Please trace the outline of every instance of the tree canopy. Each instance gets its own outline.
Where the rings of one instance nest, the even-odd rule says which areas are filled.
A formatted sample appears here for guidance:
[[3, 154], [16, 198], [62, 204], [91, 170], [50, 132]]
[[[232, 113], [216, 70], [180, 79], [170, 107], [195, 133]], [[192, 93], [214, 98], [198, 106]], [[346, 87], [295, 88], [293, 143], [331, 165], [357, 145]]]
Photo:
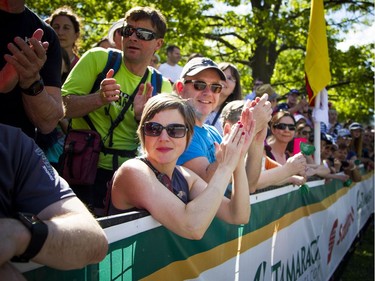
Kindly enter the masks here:
[[[259, 78], [267, 83], [271, 83], [280, 95], [285, 95], [291, 87], [304, 91], [305, 84], [304, 75], [304, 64], [310, 12], [310, 1], [302, 0], [264, 0], [182, 0], [178, 1], [158, 0], [151, 2], [142, 0], [128, 1], [71, 0], [68, 4], [82, 18], [82, 26], [80, 52], [84, 52], [105, 36], [112, 23], [123, 17], [126, 11], [135, 5], [144, 6], [152, 6], [160, 10], [168, 21], [168, 28], [163, 49], [158, 52], [164, 62], [166, 57], [165, 50], [169, 43], [180, 46], [183, 57], [181, 64], [185, 63], [189, 55], [196, 52], [212, 58], [217, 62], [227, 61], [236, 65], [240, 71], [244, 93], [250, 92], [254, 78]], [[374, 71], [373, 58], [374, 44], [350, 47], [348, 51], [339, 50], [337, 46], [343, 35], [355, 24], [370, 24], [369, 17], [374, 15], [373, 1], [354, 0], [324, 1], [327, 26], [327, 33], [332, 79], [331, 84], [327, 86], [330, 100], [338, 111], [341, 122], [348, 119], [366, 123], [372, 122], [374, 115]], [[56, 0], [52, 1], [42, 0], [27, 1], [27, 5], [43, 18], [48, 17], [56, 8], [67, 5], [67, 1]], [[331, 15], [345, 10], [345, 18], [336, 18]]]

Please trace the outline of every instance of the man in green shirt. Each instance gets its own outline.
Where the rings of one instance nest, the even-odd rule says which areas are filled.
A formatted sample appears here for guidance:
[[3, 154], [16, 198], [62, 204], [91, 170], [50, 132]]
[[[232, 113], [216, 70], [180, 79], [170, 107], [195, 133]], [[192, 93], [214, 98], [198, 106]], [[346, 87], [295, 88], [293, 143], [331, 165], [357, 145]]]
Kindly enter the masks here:
[[[110, 180], [115, 170], [126, 160], [135, 157], [139, 141], [135, 135], [145, 102], [151, 97], [155, 85], [152, 81], [156, 75], [154, 69], [148, 67], [153, 54], [161, 48], [166, 30], [166, 20], [160, 12], [152, 8], [146, 7], [134, 7], [125, 14], [125, 23], [121, 30], [122, 38], [122, 61], [119, 69], [115, 74], [113, 69], [109, 70], [105, 78], [100, 84], [100, 88], [92, 94], [91, 90], [98, 74], [105, 68], [108, 58], [109, 49], [95, 48], [90, 50], [84, 54], [69, 75], [62, 89], [63, 100], [66, 108], [66, 116], [72, 119], [72, 129], [91, 129], [82, 117], [88, 115], [96, 130], [101, 135], [106, 151], [100, 153], [97, 175], [93, 186], [73, 186], [73, 191], [87, 204], [93, 208], [96, 214], [100, 216], [100, 211], [104, 206], [103, 202], [106, 194], [106, 182]], [[108, 136], [109, 129], [134, 92], [135, 97], [133, 102], [126, 112], [123, 119]], [[171, 92], [172, 88], [170, 82], [163, 76], [160, 92]], [[116, 152], [121, 151], [122, 156]], [[108, 153], [110, 149], [113, 153]]]

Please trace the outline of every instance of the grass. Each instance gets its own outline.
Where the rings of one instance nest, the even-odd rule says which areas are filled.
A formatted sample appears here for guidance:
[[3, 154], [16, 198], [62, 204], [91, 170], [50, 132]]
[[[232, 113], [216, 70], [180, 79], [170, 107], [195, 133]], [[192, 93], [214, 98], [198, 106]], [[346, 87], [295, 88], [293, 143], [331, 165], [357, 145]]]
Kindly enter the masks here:
[[367, 226], [367, 229], [363, 232], [362, 236], [356, 243], [354, 248], [349, 254], [347, 259], [345, 259], [331, 280], [350, 281], [354, 281], [358, 280], [363, 281], [374, 281], [374, 220], [372, 216], [371, 221]]

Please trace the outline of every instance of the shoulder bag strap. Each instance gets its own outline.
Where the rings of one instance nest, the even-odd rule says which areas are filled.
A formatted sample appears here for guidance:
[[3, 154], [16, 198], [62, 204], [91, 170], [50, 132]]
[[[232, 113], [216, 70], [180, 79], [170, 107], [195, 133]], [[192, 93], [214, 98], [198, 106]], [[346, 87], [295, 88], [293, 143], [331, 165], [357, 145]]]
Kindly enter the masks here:
[[123, 119], [125, 114], [128, 109], [133, 103], [135, 96], [136, 95], [141, 84], [145, 83], [149, 73], [149, 69], [147, 68], [145, 73], [142, 78], [140, 82], [137, 86], [127, 102], [124, 106], [119, 114], [116, 118], [111, 124], [111, 126], [107, 134], [103, 139], [103, 143], [105, 143], [108, 137], [110, 138], [109, 141], [109, 147], [113, 147], [113, 131], [119, 124]]
[[[116, 74], [119, 69], [121, 65], [122, 54], [118, 51], [110, 50], [109, 49], [107, 62], [104, 68], [101, 73], [98, 74], [96, 79], [90, 92], [90, 94], [96, 92], [99, 88], [99, 86], [102, 80], [106, 78], [106, 74], [110, 69], [114, 69], [115, 73]], [[91, 130], [97, 131], [94, 125], [88, 115], [86, 115], [82, 117], [87, 123], [89, 126]], [[71, 120], [68, 127], [68, 132], [71, 128]]]
[[138, 159], [145, 163], [148, 167], [152, 170], [159, 181], [161, 183], [170, 190], [170, 191], [174, 193], [171, 180], [167, 175], [159, 172], [145, 157], [140, 157], [136, 159]]

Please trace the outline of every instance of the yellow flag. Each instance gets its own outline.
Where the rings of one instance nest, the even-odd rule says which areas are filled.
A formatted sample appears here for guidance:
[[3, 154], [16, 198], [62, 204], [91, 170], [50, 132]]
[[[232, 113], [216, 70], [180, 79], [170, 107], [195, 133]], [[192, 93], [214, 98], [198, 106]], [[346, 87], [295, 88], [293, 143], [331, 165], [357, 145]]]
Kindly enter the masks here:
[[313, 98], [330, 83], [331, 79], [329, 64], [328, 47], [326, 33], [326, 26], [325, 22], [323, 0], [312, 0], [311, 5], [310, 21], [305, 62], [305, 71], [309, 85], [313, 93], [311, 98]]

